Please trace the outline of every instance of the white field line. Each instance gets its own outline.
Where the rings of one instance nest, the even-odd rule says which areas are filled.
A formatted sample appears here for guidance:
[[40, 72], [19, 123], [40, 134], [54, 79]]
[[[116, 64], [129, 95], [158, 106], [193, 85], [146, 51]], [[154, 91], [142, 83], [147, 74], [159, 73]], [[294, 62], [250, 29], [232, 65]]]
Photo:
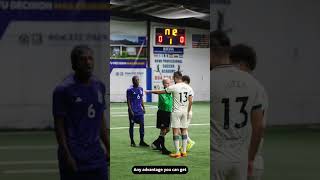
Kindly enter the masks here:
[[58, 161], [54, 160], [45, 160], [41, 161], [0, 161], [0, 165], [20, 165], [35, 164], [57, 164]]
[[[204, 123], [206, 124], [190, 124], [190, 126], [207, 126], [211, 124], [208, 123]], [[130, 127], [116, 127], [112, 128], [109, 129], [113, 130], [123, 129], [127, 129]], [[157, 126], [144, 126], [144, 128], [154, 128]], [[135, 128], [139, 128], [139, 126], [135, 126], [137, 127], [133, 127]]]
[[[29, 149], [52, 149], [57, 147], [55, 146], [49, 145], [47, 146], [0, 146], [0, 150], [5, 150], [14, 148]], [[37, 134], [46, 133], [54, 133], [52, 132], [19, 132], [10, 132], [6, 133], [0, 133], [0, 135], [25, 135], [39, 133]], [[211, 125], [208, 123], [204, 123], [206, 124], [190, 124], [190, 126], [206, 126]], [[130, 127], [114, 127], [109, 129], [111, 129], [112, 130], [123, 129], [127, 129]], [[156, 126], [145, 126], [145, 128], [153, 128]], [[150, 115], [150, 114], [144, 114], [146, 115]], [[134, 128], [138, 128], [140, 127], [136, 127]], [[126, 114], [125, 116], [127, 116]], [[36, 147], [38, 148], [35, 148]]]
[[47, 173], [57, 173], [59, 172], [58, 169], [23, 169], [21, 170], [6, 170], [1, 172], [4, 174], [32, 174]]
[[[124, 109], [128, 109], [128, 107], [126, 106], [122, 106], [124, 107], [111, 107], [110, 110], [115, 110]], [[151, 105], [145, 105], [145, 109], [146, 108], [154, 109], [159, 107], [152, 105]]]
[[[125, 117], [129, 115], [127, 114], [125, 114], [113, 115], [111, 113], [111, 117]], [[155, 114], [143, 114], [146, 116], [155, 116]]]

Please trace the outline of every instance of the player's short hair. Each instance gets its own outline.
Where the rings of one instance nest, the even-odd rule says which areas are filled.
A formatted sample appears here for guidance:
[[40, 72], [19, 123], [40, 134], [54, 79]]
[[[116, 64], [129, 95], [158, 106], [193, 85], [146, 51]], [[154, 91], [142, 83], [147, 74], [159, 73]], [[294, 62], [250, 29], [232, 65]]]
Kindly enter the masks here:
[[232, 63], [236, 64], [245, 63], [249, 68], [249, 69], [253, 71], [255, 69], [256, 65], [256, 59], [257, 59], [255, 50], [251, 47], [245, 44], [239, 44], [232, 46], [230, 53], [230, 58], [232, 62]]
[[231, 46], [230, 40], [226, 33], [220, 30], [218, 30], [210, 32], [210, 48], [215, 54], [219, 56], [220, 55], [224, 55], [229, 53]]
[[139, 76], [136, 75], [132, 77], [132, 81], [137, 78], [139, 79]]
[[173, 76], [175, 79], [175, 77], [179, 79], [182, 79], [182, 73], [180, 71], [176, 71], [176, 73], [175, 71]]
[[71, 52], [71, 59], [72, 69], [75, 70], [76, 70], [76, 68], [79, 58], [84, 52], [89, 51], [93, 52], [93, 51], [89, 46], [85, 45], [78, 45], [74, 47]]
[[184, 75], [183, 77], [182, 75], [182, 81], [187, 82], [189, 85], [190, 83], [190, 77], [188, 75]]

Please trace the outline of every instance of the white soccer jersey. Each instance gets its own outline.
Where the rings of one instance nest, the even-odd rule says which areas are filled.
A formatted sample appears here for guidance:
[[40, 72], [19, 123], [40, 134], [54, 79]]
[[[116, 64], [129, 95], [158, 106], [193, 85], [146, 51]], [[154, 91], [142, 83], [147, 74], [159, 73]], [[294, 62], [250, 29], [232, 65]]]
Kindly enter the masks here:
[[168, 93], [172, 93], [173, 97], [173, 108], [172, 112], [187, 112], [189, 102], [188, 97], [193, 95], [193, 91], [191, 87], [188, 85], [182, 82], [170, 86], [165, 89], [166, 92]]
[[246, 73], [231, 65], [222, 65], [214, 68], [211, 72], [212, 81], [211, 82], [211, 156], [213, 161], [233, 162], [234, 163], [247, 161], [249, 145], [251, 134], [251, 109], [260, 108], [262, 103], [262, 98], [257, 83], [258, 83], [250, 74]]

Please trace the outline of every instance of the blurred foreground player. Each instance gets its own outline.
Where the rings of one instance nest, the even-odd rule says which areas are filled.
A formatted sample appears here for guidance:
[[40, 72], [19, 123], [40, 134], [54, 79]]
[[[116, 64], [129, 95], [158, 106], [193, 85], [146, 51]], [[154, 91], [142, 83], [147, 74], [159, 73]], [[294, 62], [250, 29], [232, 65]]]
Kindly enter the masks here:
[[230, 40], [223, 31], [215, 31], [210, 34], [210, 48], [211, 82], [211, 144], [211, 180], [247, 180], [247, 173], [252, 174], [252, 163], [255, 157], [263, 132], [263, 120], [262, 122], [263, 113], [261, 107], [262, 102], [260, 92], [258, 88], [257, 81], [249, 74], [240, 70], [232, 65], [229, 57], [230, 45]]
[[[255, 50], [251, 47], [244, 44], [236, 44], [238, 45], [234, 45], [231, 49], [230, 56], [232, 63], [238, 66], [239, 66], [240, 70], [242, 70], [251, 74], [254, 70], [256, 66], [257, 61], [256, 54]], [[264, 162], [262, 149], [263, 145], [263, 137], [260, 143], [259, 148], [254, 161], [253, 164], [253, 171], [252, 175], [248, 176], [248, 180], [261, 180], [262, 178], [263, 173], [264, 169]], [[259, 90], [261, 91], [262, 97], [263, 122], [265, 128], [266, 122], [266, 117], [268, 106], [268, 97], [264, 87], [259, 83]]]
[[[56, 136], [58, 144], [58, 155], [60, 175], [60, 180], [104, 180], [108, 179], [107, 172], [107, 161], [109, 158], [109, 137], [106, 125], [105, 108], [105, 85], [92, 74], [94, 64], [93, 51], [87, 46], [82, 45], [72, 48], [71, 57], [72, 69], [76, 72], [68, 76], [55, 88], [53, 95], [53, 112]], [[100, 138], [107, 152], [105, 154], [100, 142]]]
[[[172, 103], [173, 103], [171, 94], [159, 94], [158, 97], [158, 105], [157, 118], [157, 122], [156, 127], [160, 130], [160, 134], [158, 138], [151, 145], [153, 149], [161, 150], [162, 154], [169, 155], [171, 152], [166, 149], [165, 144], [165, 136], [170, 130], [170, 123], [172, 108]], [[166, 78], [165, 77], [162, 81], [164, 89], [170, 86], [170, 79]]]
[[134, 139], [134, 123], [136, 123], [140, 125], [139, 131], [140, 133], [140, 141], [139, 145], [141, 146], [148, 147], [149, 145], [144, 142], [144, 117], [145, 109], [143, 99], [143, 88], [139, 86], [139, 78], [138, 76], [134, 76], [133, 75], [132, 80], [133, 85], [130, 86], [127, 90], [127, 100], [129, 119], [129, 124], [130, 128], [129, 129], [129, 133], [132, 147], [136, 147], [136, 145]]

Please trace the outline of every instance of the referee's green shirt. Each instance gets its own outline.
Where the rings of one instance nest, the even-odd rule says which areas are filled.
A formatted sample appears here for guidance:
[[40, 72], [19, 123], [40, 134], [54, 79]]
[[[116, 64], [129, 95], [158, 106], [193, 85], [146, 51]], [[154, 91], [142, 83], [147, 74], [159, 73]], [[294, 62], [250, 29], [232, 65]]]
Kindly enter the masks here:
[[171, 94], [159, 94], [158, 97], [158, 109], [164, 111], [168, 112], [172, 112], [172, 108], [173, 102]]

